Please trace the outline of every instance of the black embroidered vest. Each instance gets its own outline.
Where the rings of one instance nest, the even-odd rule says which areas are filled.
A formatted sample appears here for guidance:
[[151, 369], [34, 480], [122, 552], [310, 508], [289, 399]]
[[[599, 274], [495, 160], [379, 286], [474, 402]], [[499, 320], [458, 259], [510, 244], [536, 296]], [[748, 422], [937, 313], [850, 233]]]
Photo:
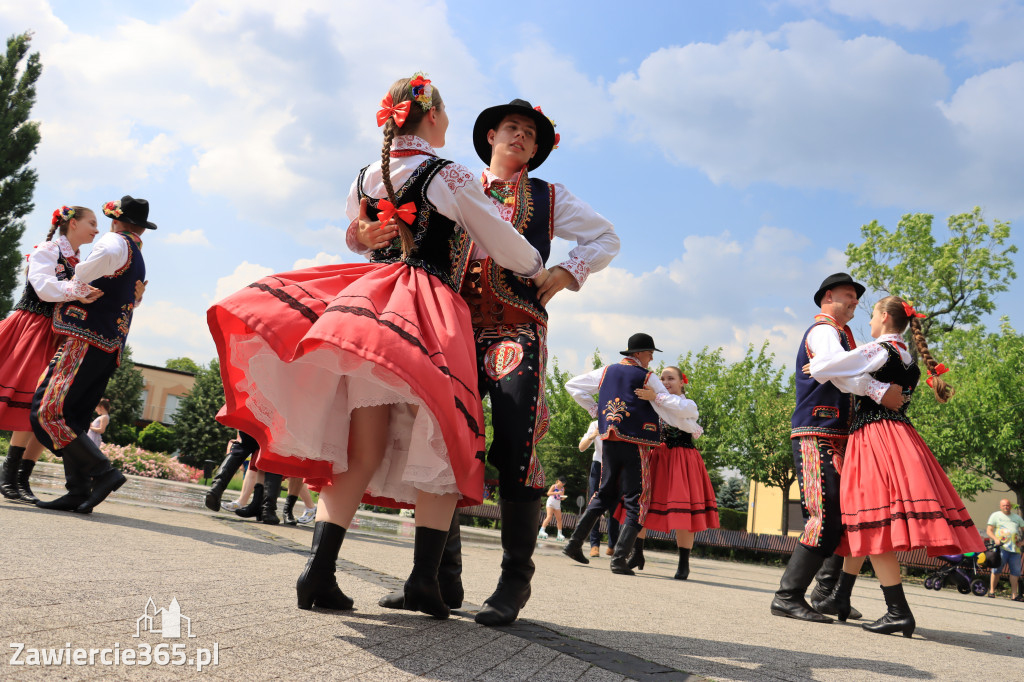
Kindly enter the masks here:
[[[41, 300], [30, 283], [27, 281], [21, 298], [15, 306], [13, 310], [24, 310], [50, 318], [54, 314], [55, 303]], [[55, 272], [57, 281], [68, 281], [74, 276], [74, 265], [69, 262], [58, 247], [57, 265]]]
[[[465, 277], [472, 243], [465, 231], [452, 220], [438, 212], [436, 208], [427, 198], [426, 192], [430, 183], [441, 170], [453, 162], [436, 158], [430, 158], [421, 163], [402, 187], [396, 190], [396, 206], [410, 202], [414, 203], [416, 208], [414, 221], [408, 227], [412, 234], [414, 244], [409, 257], [402, 258], [401, 238], [396, 238], [387, 246], [372, 252], [371, 262], [380, 263], [404, 262], [413, 267], [418, 267], [437, 277], [447, 286], [458, 292]], [[362, 189], [366, 166], [360, 172], [357, 184], [359, 199], [366, 198], [368, 202], [367, 214], [374, 221], [379, 213], [380, 200], [366, 195]]]
[[841, 327], [829, 317], [824, 315], [817, 315], [815, 323], [805, 332], [796, 358], [796, 405], [791, 422], [791, 438], [803, 436], [819, 436], [827, 438], [847, 438], [853, 416], [854, 396], [843, 393], [830, 381], [820, 383], [801, 369], [809, 362], [812, 356], [808, 349], [807, 338], [812, 329], [820, 325], [830, 326], [838, 333], [843, 349], [849, 351], [855, 347], [855, 343], [847, 328]]
[[61, 304], [54, 310], [53, 327], [56, 332], [80, 339], [106, 352], [118, 354], [118, 365], [130, 327], [135, 303], [135, 282], [145, 280], [145, 266], [137, 237], [123, 231], [117, 235], [126, 240], [128, 247], [128, 258], [126, 263], [114, 273], [88, 283], [101, 291], [105, 294], [92, 303], [85, 305], [74, 301]]
[[657, 445], [662, 442], [660, 419], [651, 402], [637, 397], [634, 391], [646, 384], [651, 372], [634, 363], [625, 360], [617, 364], [606, 366], [599, 386], [597, 407], [598, 411], [599, 432], [602, 439], [606, 439], [613, 433], [620, 440], [643, 445]]
[[668, 448], [694, 448], [693, 438], [691, 433], [681, 430], [662, 421], [661, 425], [663, 441]]
[[851, 433], [870, 423], [882, 420], [896, 421], [911, 424], [906, 412], [912, 395], [920, 378], [921, 371], [916, 363], [904, 364], [897, 348], [888, 342], [879, 343], [889, 355], [885, 365], [870, 374], [873, 378], [882, 383], [896, 384], [903, 387], [903, 394], [908, 397], [903, 406], [897, 411], [888, 409], [866, 396], [857, 396], [856, 414], [850, 429]]

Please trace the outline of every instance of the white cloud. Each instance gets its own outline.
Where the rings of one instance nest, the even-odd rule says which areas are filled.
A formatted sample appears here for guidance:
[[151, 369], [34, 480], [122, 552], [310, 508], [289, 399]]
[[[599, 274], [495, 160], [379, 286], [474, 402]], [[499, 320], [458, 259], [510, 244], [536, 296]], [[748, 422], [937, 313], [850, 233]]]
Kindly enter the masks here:
[[268, 267], [243, 261], [231, 274], [218, 279], [213, 299], [214, 303], [260, 279], [274, 273], [274, 270]]
[[340, 255], [323, 252], [319, 252], [312, 258], [297, 259], [292, 268], [296, 270], [327, 265], [337, 264], [351, 261], [344, 258]]
[[132, 349], [134, 359], [140, 362], [162, 366], [168, 358], [186, 356], [204, 364], [216, 356], [216, 348], [208, 329], [205, 315], [187, 309], [176, 303], [163, 300], [151, 301], [147, 299], [135, 310], [128, 342]]
[[168, 244], [195, 246], [210, 246], [210, 243], [202, 229], [196, 229], [192, 230], [185, 230], [181, 232], [168, 234], [164, 241]]

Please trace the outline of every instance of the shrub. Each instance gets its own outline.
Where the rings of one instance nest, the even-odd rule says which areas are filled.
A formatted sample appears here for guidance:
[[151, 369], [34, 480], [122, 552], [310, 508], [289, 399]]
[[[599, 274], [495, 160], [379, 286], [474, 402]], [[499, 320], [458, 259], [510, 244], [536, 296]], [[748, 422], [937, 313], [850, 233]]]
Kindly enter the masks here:
[[718, 513], [719, 511], [720, 528], [727, 530], [746, 531], [748, 513], [727, 508], [719, 508]]
[[138, 445], [143, 448], [154, 452], [167, 453], [173, 452], [176, 448], [176, 443], [175, 432], [159, 422], [152, 422], [144, 428], [138, 437]]

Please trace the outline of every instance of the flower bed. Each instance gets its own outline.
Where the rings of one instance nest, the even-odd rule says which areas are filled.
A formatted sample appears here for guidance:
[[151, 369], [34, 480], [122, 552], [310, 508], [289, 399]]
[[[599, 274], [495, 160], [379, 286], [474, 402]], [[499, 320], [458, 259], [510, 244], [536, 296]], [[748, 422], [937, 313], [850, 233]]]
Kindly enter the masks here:
[[[202, 475], [202, 470], [181, 463], [166, 454], [147, 451], [134, 445], [122, 446], [104, 443], [100, 448], [110, 460], [113, 466], [126, 474], [184, 482], [196, 482]], [[60, 460], [48, 451], [44, 451], [41, 460], [59, 464]]]

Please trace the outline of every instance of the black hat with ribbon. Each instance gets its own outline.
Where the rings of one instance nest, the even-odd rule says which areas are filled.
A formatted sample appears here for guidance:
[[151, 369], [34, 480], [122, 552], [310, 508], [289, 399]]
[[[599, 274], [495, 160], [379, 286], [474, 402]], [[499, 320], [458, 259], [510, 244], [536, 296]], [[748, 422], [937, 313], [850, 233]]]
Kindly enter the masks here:
[[549, 118], [527, 101], [518, 98], [512, 100], [509, 104], [490, 107], [479, 114], [474, 125], [473, 136], [474, 147], [479, 157], [484, 163], [489, 165], [491, 161], [492, 148], [487, 138], [487, 133], [497, 128], [505, 117], [514, 114], [523, 115], [533, 120], [537, 128], [537, 151], [528, 164], [528, 170], [532, 171], [542, 164], [557, 143], [554, 125]]
[[136, 199], [129, 195], [124, 195], [120, 200], [107, 202], [102, 209], [104, 215], [112, 219], [153, 230], [157, 229], [157, 224], [148, 221], [149, 205], [148, 201], [144, 199]]
[[653, 339], [651, 335], [644, 333], [637, 333], [628, 338], [628, 346], [626, 350], [620, 351], [620, 354], [627, 356], [638, 352], [649, 351], [655, 351], [662, 352], [655, 347]]
[[820, 307], [825, 292], [841, 285], [850, 285], [855, 288], [858, 299], [862, 297], [866, 289], [864, 285], [854, 281], [852, 277], [846, 273], [835, 273], [824, 280], [814, 296], [814, 301], [815, 305]]

